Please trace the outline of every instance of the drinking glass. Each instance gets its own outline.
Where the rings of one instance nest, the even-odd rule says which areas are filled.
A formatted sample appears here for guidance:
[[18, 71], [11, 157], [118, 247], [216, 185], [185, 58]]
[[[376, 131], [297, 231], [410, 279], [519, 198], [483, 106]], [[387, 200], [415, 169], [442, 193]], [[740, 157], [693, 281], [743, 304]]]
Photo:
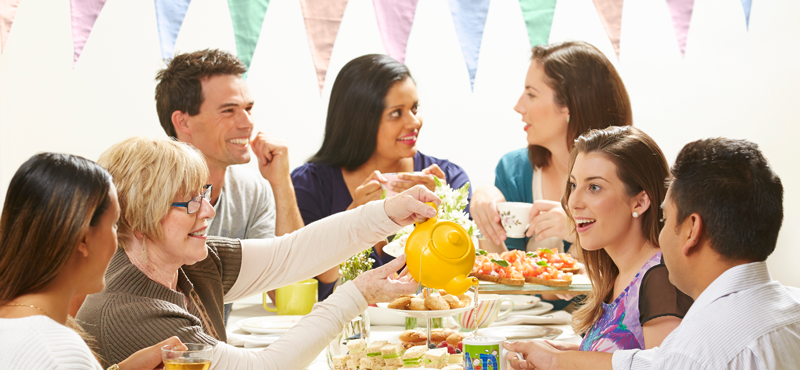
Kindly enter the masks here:
[[162, 360], [165, 366], [165, 370], [208, 370], [211, 366], [213, 355], [213, 346], [206, 344], [186, 343], [186, 350], [179, 350], [169, 346], [162, 347]]

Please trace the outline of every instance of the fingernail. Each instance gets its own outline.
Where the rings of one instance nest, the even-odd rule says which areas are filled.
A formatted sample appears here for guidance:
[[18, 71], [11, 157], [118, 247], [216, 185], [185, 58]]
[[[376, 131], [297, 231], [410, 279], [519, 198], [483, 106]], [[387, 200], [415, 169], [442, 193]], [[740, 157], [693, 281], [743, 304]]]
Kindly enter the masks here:
[[432, 217], [436, 215], [436, 211], [432, 209], [428, 209], [426, 212], [428, 216], [428, 217]]
[[391, 182], [391, 185], [392, 187], [397, 186], [398, 183], [396, 182]]

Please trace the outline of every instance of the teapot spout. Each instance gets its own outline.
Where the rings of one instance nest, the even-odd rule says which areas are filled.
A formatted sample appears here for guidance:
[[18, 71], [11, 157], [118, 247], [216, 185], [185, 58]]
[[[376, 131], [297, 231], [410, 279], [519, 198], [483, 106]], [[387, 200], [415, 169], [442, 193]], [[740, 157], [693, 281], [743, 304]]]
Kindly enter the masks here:
[[460, 295], [465, 293], [471, 286], [480, 284], [479, 283], [478, 279], [474, 277], [468, 277], [464, 274], [459, 274], [450, 281], [447, 284], [444, 289], [447, 293], [454, 295]]

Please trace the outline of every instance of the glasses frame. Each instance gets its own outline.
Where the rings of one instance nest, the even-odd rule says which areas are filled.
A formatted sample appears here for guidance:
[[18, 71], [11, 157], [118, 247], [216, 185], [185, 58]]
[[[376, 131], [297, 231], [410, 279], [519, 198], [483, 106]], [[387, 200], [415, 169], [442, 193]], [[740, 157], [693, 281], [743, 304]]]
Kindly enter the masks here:
[[[193, 198], [186, 202], [174, 202], [170, 205], [173, 207], [185, 207], [188, 214], [192, 214], [198, 211], [202, 206], [202, 200], [204, 199], [210, 202], [211, 197], [212, 185], [208, 184], [203, 187], [205, 189], [203, 193], [198, 196]], [[191, 202], [196, 202], [200, 204], [195, 211], [190, 211], [189, 206]]]

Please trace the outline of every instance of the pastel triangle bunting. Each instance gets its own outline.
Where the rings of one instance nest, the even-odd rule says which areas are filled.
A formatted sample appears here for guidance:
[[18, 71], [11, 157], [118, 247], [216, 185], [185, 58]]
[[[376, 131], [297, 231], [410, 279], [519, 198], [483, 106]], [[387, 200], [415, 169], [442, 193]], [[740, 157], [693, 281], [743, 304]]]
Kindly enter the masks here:
[[604, 27], [618, 59], [619, 59], [620, 49], [621, 24], [622, 16], [623, 0], [593, 0], [601, 21]]
[[4, 51], [10, 31], [13, 22], [20, 2], [20, 0], [0, 0], [0, 54]]
[[320, 92], [322, 91], [336, 37], [342, 20], [348, 0], [302, 0], [300, 1], [312, 55], [317, 74]]
[[741, 0], [743, 8], [745, 14], [746, 24], [747, 29], [749, 30], [749, 21], [751, 8], [752, 4], [752, 0]]
[[182, 24], [186, 15], [191, 0], [155, 0], [155, 9], [162, 57], [165, 61], [171, 59], [174, 55], [176, 41]]
[[404, 64], [407, 43], [414, 19], [418, 0], [373, 0], [373, 4], [375, 11], [378, 26], [387, 54]]
[[269, 0], [228, 0], [229, 8], [232, 20], [238, 57], [245, 65], [249, 70], [255, 50], [259, 39], [264, 20], [269, 4]]
[[682, 55], [683, 57], [685, 54], [686, 43], [693, 9], [694, 0], [666, 0], [670, 10], [677, 41]]
[[545, 45], [549, 43], [549, 37], [554, 15], [555, 7], [558, 0], [519, 0], [520, 5], [527, 30], [531, 47], [541, 45]]
[[82, 52], [94, 25], [106, 1], [107, 0], [70, 0], [71, 8], [71, 21], [73, 40], [74, 51], [73, 68], [74, 68]]
[[480, 49], [484, 30], [489, 8], [490, 0], [448, 0], [456, 32], [458, 37], [462, 52], [466, 62], [469, 75], [471, 88], [474, 88], [474, 82], [477, 70]]

